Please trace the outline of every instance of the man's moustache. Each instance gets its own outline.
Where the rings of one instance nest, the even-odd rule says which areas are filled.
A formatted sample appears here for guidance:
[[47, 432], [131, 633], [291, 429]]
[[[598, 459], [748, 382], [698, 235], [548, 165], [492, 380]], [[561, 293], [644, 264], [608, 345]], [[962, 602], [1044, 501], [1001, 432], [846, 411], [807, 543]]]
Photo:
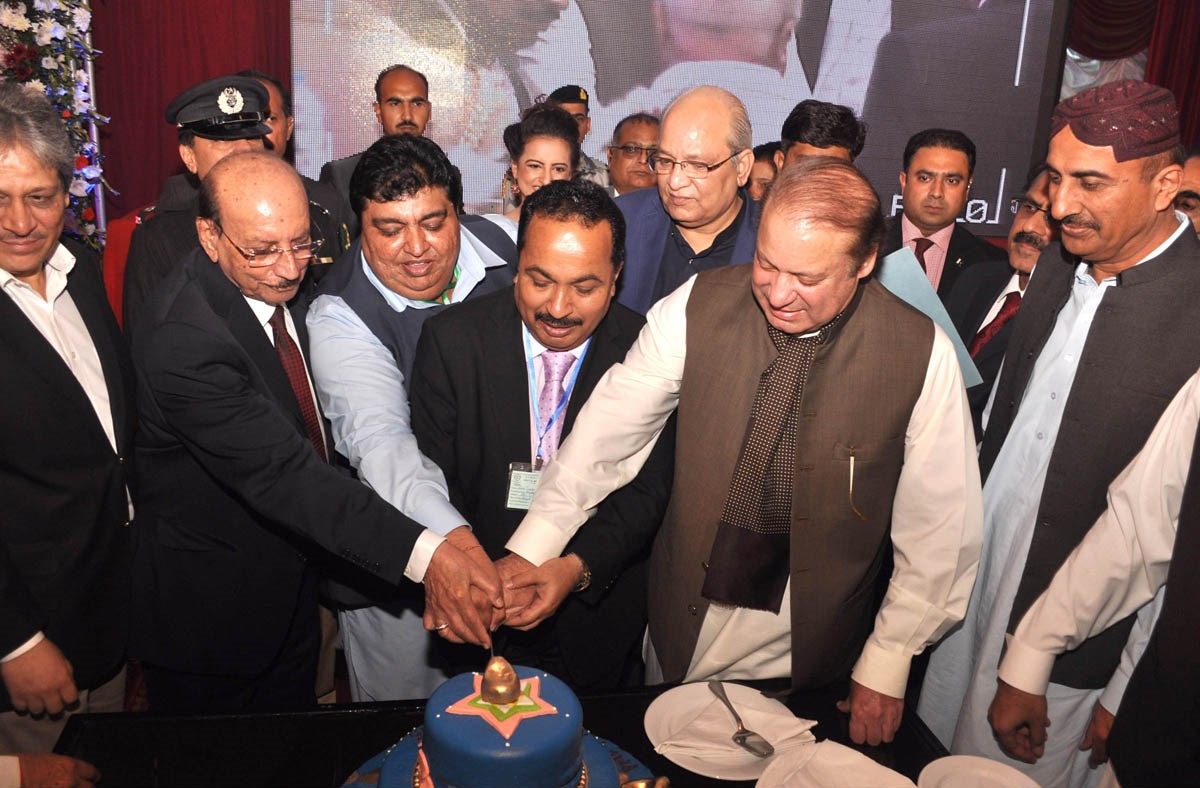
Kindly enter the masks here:
[[1078, 214], [1070, 215], [1064, 218], [1061, 223], [1063, 225], [1090, 229], [1098, 231], [1100, 228], [1098, 224], [1092, 221], [1083, 220]]
[[1048, 244], [1046, 240], [1030, 232], [1022, 231], [1016, 234], [1013, 239], [1013, 243], [1023, 243], [1034, 247], [1039, 250], [1043, 250]]
[[578, 318], [556, 318], [544, 312], [539, 312], [535, 313], [535, 320], [555, 327], [566, 328], [577, 326], [582, 324], [582, 320]]

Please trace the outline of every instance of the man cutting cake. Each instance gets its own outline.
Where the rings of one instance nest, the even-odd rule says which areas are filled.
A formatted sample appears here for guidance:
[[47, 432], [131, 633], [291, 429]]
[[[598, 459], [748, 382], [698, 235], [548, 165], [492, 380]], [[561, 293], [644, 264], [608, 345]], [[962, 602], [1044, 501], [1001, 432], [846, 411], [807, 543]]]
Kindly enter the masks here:
[[[794, 689], [849, 680], [850, 734], [855, 741], [890, 742], [899, 724], [910, 660], [964, 615], [980, 544], [981, 500], [969, 409], [951, 343], [939, 327], [868, 280], [884, 231], [878, 196], [854, 165], [822, 156], [785, 169], [764, 203], [754, 263], [711, 270], [694, 277], [650, 310], [647, 325], [626, 357], [599, 382], [538, 488], [529, 512], [506, 547], [536, 565], [558, 556], [595, 504], [638, 472], [672, 412], [679, 411], [673, 493], [651, 557], [647, 678], [651, 681], [791, 677]], [[509, 624], [527, 625], [550, 611], [535, 604], [509, 617]], [[880, 604], [887, 564], [895, 566]]]

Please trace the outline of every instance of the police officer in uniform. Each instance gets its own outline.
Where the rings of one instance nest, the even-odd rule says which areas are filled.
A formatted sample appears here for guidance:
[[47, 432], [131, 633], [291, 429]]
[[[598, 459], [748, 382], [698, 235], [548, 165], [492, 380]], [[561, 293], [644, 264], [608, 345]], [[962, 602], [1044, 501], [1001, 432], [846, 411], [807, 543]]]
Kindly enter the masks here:
[[[180, 157], [188, 172], [169, 177], [164, 183], [158, 202], [133, 232], [124, 278], [124, 329], [131, 334], [135, 331], [143, 305], [160, 281], [199, 244], [195, 223], [198, 207], [199, 183], [216, 163], [232, 153], [264, 148], [264, 138], [272, 131], [266, 122], [270, 112], [268, 91], [258, 79], [239, 76], [225, 76], [208, 80], [186, 90], [170, 102], [165, 113], [166, 122], [177, 125]], [[316, 262], [332, 261], [338, 256], [345, 233], [340, 231], [330, 211], [310, 199], [310, 216], [316, 233], [325, 240]], [[305, 297], [306, 287], [299, 297]]]

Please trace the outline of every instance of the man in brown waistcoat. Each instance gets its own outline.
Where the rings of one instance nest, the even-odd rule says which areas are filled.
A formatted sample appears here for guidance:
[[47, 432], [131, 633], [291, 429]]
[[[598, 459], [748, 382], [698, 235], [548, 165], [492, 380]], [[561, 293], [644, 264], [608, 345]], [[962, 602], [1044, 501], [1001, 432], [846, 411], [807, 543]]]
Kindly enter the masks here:
[[1050, 213], [1061, 225], [1061, 244], [1052, 244], [1041, 254], [1016, 319], [985, 425], [979, 464], [984, 477], [985, 543], [970, 609], [962, 628], [932, 652], [918, 713], [953, 752], [1003, 760], [1045, 786], [1095, 786], [1100, 774], [1088, 766], [1104, 760], [1105, 741], [1133, 666], [1150, 633], [1152, 611], [1128, 617], [1054, 660], [1047, 697], [1053, 723], [1041, 759], [1031, 766], [1007, 757], [996, 744], [985, 714], [997, 686], [997, 666], [1007, 638], [1105, 508], [1107, 488], [1142, 446], [1170, 400], [1200, 364], [1200, 244], [1185, 217], [1172, 209], [1182, 174], [1178, 114], [1171, 92], [1142, 82], [1122, 81], [1093, 88], [1060, 103], [1053, 114], [1047, 163]]
[[[651, 556], [647, 677], [649, 681], [791, 677], [794, 688], [814, 687], [849, 679], [850, 732], [855, 741], [890, 741], [899, 723], [910, 660], [962, 617], [973, 580], [981, 533], [981, 501], [968, 404], [951, 343], [934, 324], [869, 279], [884, 232], [878, 197], [861, 173], [848, 162], [818, 156], [785, 169], [765, 200], [753, 263], [701, 272], [649, 311], [647, 325], [622, 364], [614, 366], [593, 392], [556, 460], [546, 470], [528, 515], [506, 546], [535, 565], [558, 555], [597, 501], [636, 475], [672, 411], [679, 410], [672, 499]], [[890, 557], [895, 565], [881, 608], [878, 601], [879, 574]], [[512, 618], [513, 625], [531, 624], [541, 612], [536, 603]]]

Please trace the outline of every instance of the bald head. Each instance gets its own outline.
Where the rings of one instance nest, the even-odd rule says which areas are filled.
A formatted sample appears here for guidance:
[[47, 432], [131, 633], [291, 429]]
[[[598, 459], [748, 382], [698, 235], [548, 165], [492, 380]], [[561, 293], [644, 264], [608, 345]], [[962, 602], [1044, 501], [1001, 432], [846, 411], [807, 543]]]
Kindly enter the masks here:
[[703, 125], [713, 130], [723, 127], [726, 143], [733, 152], [752, 149], [752, 129], [746, 108], [736, 95], [718, 86], [705, 85], [692, 88], [682, 93], [668, 105], [662, 120], [664, 128], [673, 115], [676, 124], [695, 126]]
[[[694, 250], [708, 249], [714, 237], [734, 221], [740, 208], [739, 188], [746, 183], [753, 165], [750, 124], [744, 107], [733, 93], [714, 86], [701, 86], [684, 92], [669, 105], [663, 117], [658, 146], [654, 161], [658, 189], [664, 208]], [[679, 164], [687, 162], [687, 171]]]
[[302, 246], [310, 241], [310, 222], [307, 197], [302, 183], [295, 170], [283, 160], [265, 151], [234, 154], [217, 163], [202, 182], [197, 228], [202, 248], [244, 295], [273, 305], [285, 303], [295, 296], [308, 264], [307, 255], [278, 251]]

